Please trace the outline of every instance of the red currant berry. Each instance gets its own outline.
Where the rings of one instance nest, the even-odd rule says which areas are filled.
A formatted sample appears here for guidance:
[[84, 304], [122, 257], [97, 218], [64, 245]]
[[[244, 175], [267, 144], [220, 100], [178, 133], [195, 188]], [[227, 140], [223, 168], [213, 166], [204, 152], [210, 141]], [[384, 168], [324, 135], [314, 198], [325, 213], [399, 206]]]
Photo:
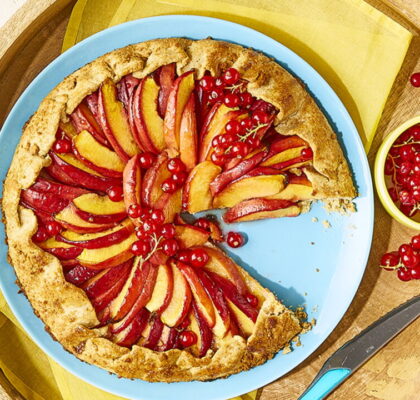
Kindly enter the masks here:
[[235, 140], [236, 139], [236, 135], [227, 133], [226, 134], [220, 135], [219, 145], [225, 148], [229, 147]]
[[151, 247], [149, 241], [143, 240], [138, 240], [133, 243], [131, 247], [131, 251], [134, 255], [139, 256], [145, 256], [151, 251]]
[[216, 147], [220, 146], [221, 142], [220, 144], [221, 136], [223, 135], [216, 135], [212, 140], [212, 147], [216, 148]]
[[176, 233], [176, 230], [173, 224], [169, 223], [167, 223], [162, 225], [161, 230], [160, 232], [163, 237], [168, 239], [174, 237]]
[[63, 154], [64, 153], [69, 153], [71, 150], [72, 145], [70, 140], [64, 138], [56, 141], [55, 142], [53, 145], [53, 150], [54, 152]]
[[162, 245], [162, 249], [165, 254], [169, 256], [174, 256], [177, 252], [179, 248], [179, 245], [176, 239], [172, 238], [168, 238], [163, 241], [161, 245]]
[[227, 238], [226, 240], [228, 245], [233, 248], [237, 248], [243, 246], [245, 242], [244, 238], [240, 233], [236, 232], [230, 232], [227, 234]]
[[415, 188], [414, 190], [413, 188], [412, 194], [413, 200], [416, 202], [420, 202], [420, 188]]
[[143, 221], [142, 227], [141, 227], [144, 232], [149, 234], [156, 233], [158, 232], [159, 224], [158, 224], [150, 219]]
[[240, 79], [240, 75], [238, 71], [237, 70], [233, 68], [229, 68], [222, 74], [221, 78], [226, 85], [232, 85], [236, 83]]
[[188, 176], [187, 172], [183, 171], [179, 171], [181, 172], [175, 172], [172, 174], [170, 179], [176, 183], [178, 187], [183, 185], [182, 184], [184, 183]]
[[411, 240], [411, 247], [416, 250], [420, 250], [420, 234], [413, 236], [413, 238]]
[[405, 254], [411, 254], [413, 253], [413, 249], [412, 249], [411, 245], [407, 244], [403, 244], [399, 247], [398, 252], [400, 256], [403, 256]]
[[410, 135], [411, 136], [412, 136], [415, 141], [416, 141], [420, 140], [420, 123], [409, 128], [408, 131]]
[[410, 271], [411, 279], [420, 279], [420, 267], [418, 266], [415, 268], [411, 268]]
[[224, 95], [223, 101], [226, 106], [232, 108], [237, 107], [239, 104], [239, 96], [233, 93], [228, 93]]
[[226, 163], [227, 159], [226, 155], [224, 154], [218, 154], [214, 152], [211, 155], [211, 160], [215, 165], [222, 166]]
[[154, 163], [156, 159], [156, 155], [150, 152], [145, 152], [139, 155], [139, 161], [141, 168], [146, 169], [150, 168]]
[[162, 190], [166, 193], [174, 193], [178, 188], [178, 184], [170, 178], [169, 178], [164, 181], [163, 182], [161, 186]]
[[197, 337], [195, 333], [191, 331], [185, 331], [181, 332], [178, 338], [179, 342], [180, 345], [184, 348], [189, 347], [193, 345], [197, 342]]
[[186, 249], [182, 250], [181, 249], [178, 253], [178, 260], [184, 263], [189, 264], [191, 260], [191, 251]]
[[305, 148], [301, 150], [301, 156], [307, 159], [311, 159], [313, 157], [313, 153], [312, 149], [308, 147], [309, 148]]
[[107, 190], [107, 194], [110, 200], [114, 202], [117, 202], [122, 201], [123, 197], [123, 188], [120, 186], [112, 186]]
[[217, 146], [213, 148], [213, 152], [218, 155], [223, 155], [225, 153], [226, 149], [226, 148], [220, 145]]
[[208, 92], [212, 90], [215, 86], [215, 80], [212, 76], [206, 75], [207, 76], [203, 76], [203, 77], [199, 82], [200, 87], [205, 91]]
[[257, 307], [258, 305], [258, 298], [255, 296], [249, 293], [248, 292], [245, 296], [246, 301], [253, 307]]
[[237, 120], [230, 120], [225, 126], [225, 130], [227, 133], [236, 135], [237, 134], [240, 132], [240, 122]]
[[186, 169], [186, 167], [184, 163], [178, 158], [173, 158], [169, 160], [167, 164], [167, 168], [171, 173], [185, 171]]
[[204, 249], [198, 248], [191, 250], [190, 257], [190, 264], [195, 267], [198, 268], [204, 267], [207, 263], [209, 259], [209, 257], [207, 253]]
[[208, 219], [204, 218], [200, 218], [196, 220], [194, 225], [205, 230], [209, 230], [210, 228], [210, 223]]
[[150, 215], [150, 219], [159, 225], [163, 224], [165, 217], [163, 211], [159, 209], [155, 209], [157, 210], [153, 210]]
[[234, 157], [243, 158], [249, 153], [250, 149], [248, 144], [244, 142], [235, 142], [232, 147], [231, 152]]
[[135, 233], [137, 238], [142, 240], [149, 241], [150, 241], [151, 235], [150, 237], [150, 233], [146, 232], [140, 227], [139, 229], [136, 229]]
[[400, 165], [399, 174], [401, 174], [403, 176], [408, 176], [410, 173], [413, 167], [413, 164], [407, 161], [405, 161]]
[[408, 144], [407, 145], [401, 146], [399, 149], [399, 153], [401, 160], [405, 161], [409, 161], [413, 160], [415, 156], [415, 152], [413, 146]]
[[54, 236], [61, 232], [62, 228], [62, 227], [58, 222], [54, 221], [51, 221], [46, 224], [46, 229], [48, 233], [50, 236]]
[[257, 110], [253, 112], [252, 117], [252, 121], [256, 124], [267, 124], [270, 118], [268, 114], [263, 111], [259, 110]]
[[223, 98], [224, 92], [222, 88], [219, 88], [217, 87], [210, 91], [209, 96], [209, 102], [212, 104], [222, 100]]
[[220, 77], [215, 79], [215, 87], [218, 88], [224, 89], [225, 85], [226, 86], [223, 80]]
[[414, 268], [419, 264], [420, 260], [420, 256], [413, 252], [412, 254], [407, 253], [401, 256], [401, 260], [405, 267], [406, 266], [408, 268]]
[[388, 192], [391, 198], [394, 202], [397, 202], [398, 200], [398, 194], [395, 188], [396, 187], [390, 187], [392, 188], [388, 188]]
[[246, 143], [253, 149], [258, 148], [260, 146], [261, 142], [259, 138], [257, 137], [251, 136], [246, 139]]
[[250, 93], [247, 92], [239, 94], [240, 104], [242, 106], [246, 108], [250, 106], [253, 103], [254, 99], [252, 95]]
[[[398, 253], [399, 252], [392, 252], [388, 253], [385, 253], [382, 257], [380, 262], [381, 266], [386, 267], [386, 266], [390, 267], [394, 267], [398, 265], [400, 261], [400, 257]], [[392, 268], [391, 268], [385, 268], [383, 269], [392, 270]]]
[[413, 73], [410, 78], [410, 83], [411, 81], [412, 86], [416, 87], [420, 87], [420, 72], [415, 72], [417, 73]]
[[404, 205], [414, 205], [414, 200], [411, 195], [409, 191], [405, 190], [401, 190], [399, 193], [399, 198], [400, 202]]
[[129, 207], [127, 212], [130, 217], [136, 219], [134, 218], [139, 218], [141, 214], [142, 210], [140, 205], [138, 204], [131, 204]]
[[32, 236], [32, 240], [37, 243], [42, 242], [48, 239], [49, 236], [47, 231], [45, 227], [41, 226], [39, 226], [37, 232]]
[[385, 162], [385, 164], [384, 171], [385, 175], [392, 175], [394, 171], [394, 165], [391, 158], [389, 157], [388, 156]]
[[397, 277], [402, 281], [410, 281], [411, 279], [411, 275], [410, 270], [409, 270], [405, 268], [399, 268], [397, 272]]
[[141, 220], [146, 220], [150, 219], [150, 216], [153, 210], [147, 207], [142, 207], [142, 211], [140, 217]]
[[251, 118], [250, 117], [246, 117], [248, 118], [245, 118], [240, 121], [241, 131], [244, 132], [250, 129], [252, 129], [253, 126], [253, 122]]

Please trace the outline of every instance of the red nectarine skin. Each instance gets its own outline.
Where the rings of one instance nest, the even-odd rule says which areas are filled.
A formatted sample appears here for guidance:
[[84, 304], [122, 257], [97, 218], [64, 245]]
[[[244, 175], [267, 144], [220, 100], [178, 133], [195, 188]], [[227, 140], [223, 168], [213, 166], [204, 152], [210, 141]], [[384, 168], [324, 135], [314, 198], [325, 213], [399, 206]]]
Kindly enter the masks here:
[[59, 212], [65, 208], [70, 201], [59, 197], [55, 193], [41, 192], [37, 191], [30, 188], [22, 191], [21, 200], [24, 205], [28, 205], [30, 208], [34, 208], [43, 211], [47, 213], [55, 213]]
[[104, 192], [111, 186], [117, 186], [120, 184], [120, 180], [115, 178], [103, 177], [95, 175], [92, 175], [74, 166], [69, 164], [62, 159], [54, 153], [50, 152], [50, 156], [53, 164], [57, 165], [63, 172], [66, 175], [74, 182], [79, 185], [88, 189], [97, 190]]
[[128, 161], [124, 169], [123, 176], [124, 203], [127, 211], [131, 204], [141, 204], [141, 170], [139, 160], [140, 155], [135, 155]]
[[299, 167], [308, 162], [313, 158], [311, 157], [300, 156], [292, 159], [275, 164], [271, 165], [272, 168], [275, 168], [281, 171], [284, 171], [289, 169], [293, 167]]
[[34, 184], [30, 188], [34, 190], [40, 192], [45, 192], [57, 195], [59, 197], [70, 201], [77, 197], [91, 192], [87, 190], [77, 187], [70, 186], [66, 185], [50, 180], [46, 179], [42, 177], [38, 177]]
[[142, 346], [148, 348], [152, 350], [155, 350], [161, 336], [164, 325], [163, 324], [158, 316], [155, 316], [153, 319], [152, 325], [150, 330], [149, 335], [146, 339], [142, 344]]
[[216, 274], [209, 272], [209, 275], [212, 279], [221, 289], [225, 297], [231, 301], [254, 322], [256, 322], [259, 312], [257, 308], [252, 307], [242, 295], [240, 295], [235, 286], [235, 285], [228, 280]]
[[263, 211], [270, 211], [290, 207], [294, 205], [294, 203], [290, 201], [285, 200], [277, 199], [270, 200], [262, 198], [257, 198], [243, 201], [237, 204], [231, 208], [225, 213], [223, 217], [225, 221], [229, 223], [233, 222], [238, 219], [247, 215]]
[[177, 347], [179, 333], [177, 329], [175, 328], [169, 328], [170, 330], [167, 340], [163, 344], [159, 349], [161, 351], [167, 351], [173, 349]]
[[122, 346], [130, 348], [134, 344], [141, 338], [141, 334], [148, 322], [150, 315], [146, 309], [142, 309], [132, 320], [128, 326], [119, 334], [115, 337], [116, 343]]
[[160, 88], [159, 96], [158, 101], [158, 109], [160, 114], [163, 119], [166, 112], [169, 94], [171, 90], [173, 83], [176, 78], [176, 67], [175, 63], [171, 63], [160, 68], [158, 76], [158, 81]]
[[101, 272], [98, 270], [93, 270], [86, 267], [82, 266], [79, 263], [67, 272], [65, 274], [65, 279], [70, 283], [74, 284], [74, 285], [79, 287], [85, 283], [87, 281], [96, 275]]
[[84, 220], [88, 222], [90, 222], [98, 224], [111, 224], [118, 223], [124, 219], [127, 215], [126, 213], [106, 214], [100, 215], [92, 214], [75, 207], [75, 211], [78, 216]]
[[270, 143], [269, 151], [266, 158], [267, 159], [271, 157], [276, 154], [291, 148], [299, 147], [304, 146], [309, 146], [307, 142], [299, 137], [295, 135], [293, 136], [285, 137], [281, 137], [276, 140], [272, 141], [271, 145]]
[[164, 152], [159, 155], [155, 164], [150, 168], [146, 172], [144, 176], [142, 187], [142, 204], [152, 207], [158, 199], [163, 193], [161, 188], [161, 184], [170, 174], [166, 167], [168, 159], [168, 156], [166, 152]]
[[89, 298], [97, 297], [102, 294], [109, 290], [114, 284], [116, 280], [122, 279], [126, 279], [129, 273], [132, 266], [132, 260], [128, 260], [128, 261], [108, 270], [101, 271], [101, 272], [81, 285], [81, 286], [85, 291]]
[[78, 133], [84, 130], [89, 131], [95, 138], [99, 142], [105, 146], [110, 147], [110, 145], [97, 121], [87, 106], [82, 102], [70, 116]]
[[233, 168], [225, 171], [216, 177], [210, 185], [211, 192], [213, 196], [222, 191], [230, 182], [241, 177], [254, 168], [266, 157], [268, 151], [262, 151], [257, 153], [253, 156], [247, 159], [241, 161]]
[[185, 164], [187, 171], [189, 171], [193, 169], [197, 163], [198, 155], [198, 141], [196, 117], [195, 102], [195, 95], [192, 93], [186, 105], [181, 119], [180, 128], [180, 139], [179, 148], [181, 161]]
[[202, 317], [194, 300], [192, 302], [192, 308], [198, 324], [200, 332], [201, 340], [201, 345], [199, 351], [199, 357], [203, 357], [211, 346], [213, 338], [213, 334], [205, 319]]
[[98, 237], [94, 239], [87, 240], [73, 241], [65, 238], [62, 234], [58, 234], [55, 238], [59, 241], [77, 246], [82, 248], [93, 249], [107, 247], [114, 244], [119, 243], [129, 237], [134, 230], [134, 226], [130, 224], [129, 226], [124, 226], [119, 230], [110, 234]]
[[60, 259], [65, 260], [73, 259], [80, 255], [83, 249], [75, 247], [70, 247], [72, 248], [44, 248], [44, 250], [50, 253]]

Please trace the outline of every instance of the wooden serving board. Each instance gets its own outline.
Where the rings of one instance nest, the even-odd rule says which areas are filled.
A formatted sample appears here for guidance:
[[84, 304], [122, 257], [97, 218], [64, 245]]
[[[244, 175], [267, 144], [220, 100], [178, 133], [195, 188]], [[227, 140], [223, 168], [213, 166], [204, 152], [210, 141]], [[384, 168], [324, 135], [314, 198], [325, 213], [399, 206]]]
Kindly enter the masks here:
[[[375, 199], [375, 225], [372, 249], [365, 275], [355, 298], [343, 319], [330, 336], [312, 356], [284, 377], [260, 390], [259, 400], [296, 400], [312, 380], [327, 358], [342, 345], [381, 316], [403, 302], [420, 293], [420, 281], [400, 282], [393, 273], [382, 271], [378, 266], [381, 255], [388, 250], [394, 250], [416, 233], [392, 220], [385, 211], [377, 199]], [[69, 16], [75, 0], [29, 0], [0, 31], [0, 120], [0, 128], [11, 108], [22, 92], [41, 70], [60, 54], [61, 45]], [[361, 368], [333, 393], [327, 398], [331, 400], [412, 400], [419, 398], [418, 389], [420, 385], [420, 319], [410, 326]], [[409, 83], [409, 76], [415, 71], [420, 71], [420, 9], [419, 0], [368, 0], [369, 3], [399, 22], [415, 34], [403, 66], [396, 80], [382, 116], [378, 131], [368, 158], [372, 166], [378, 148], [384, 136], [407, 119], [420, 114], [420, 89], [413, 88]], [[19, 395], [13, 392], [1, 378], [0, 385], [4, 387], [4, 396], [0, 389], [0, 398], [22, 399]]]

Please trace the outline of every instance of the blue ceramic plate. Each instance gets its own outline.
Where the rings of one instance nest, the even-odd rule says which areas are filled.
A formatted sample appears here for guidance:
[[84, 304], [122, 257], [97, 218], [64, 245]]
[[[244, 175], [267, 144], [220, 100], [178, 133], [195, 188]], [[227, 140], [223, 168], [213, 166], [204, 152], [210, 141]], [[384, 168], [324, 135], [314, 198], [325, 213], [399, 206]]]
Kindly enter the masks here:
[[[211, 37], [252, 47], [274, 58], [293, 74], [302, 80], [321, 106], [337, 133], [353, 171], [359, 194], [356, 203], [358, 211], [350, 216], [328, 215], [321, 205], [315, 205], [310, 212], [297, 218], [288, 218], [239, 224], [228, 228], [245, 232], [250, 239], [247, 245], [230, 253], [258, 280], [274, 292], [289, 306], [306, 305], [310, 320], [316, 317], [317, 323], [313, 330], [301, 337], [302, 345], [287, 355], [279, 354], [266, 364], [228, 378], [205, 383], [199, 382], [166, 384], [162, 383], [149, 383], [138, 380], [119, 379], [96, 367], [83, 363], [67, 352], [44, 331], [44, 325], [34, 314], [26, 298], [18, 292], [15, 273], [7, 263], [7, 248], [4, 244], [4, 228], [0, 233], [0, 255], [3, 266], [0, 270], [0, 284], [7, 301], [20, 322], [36, 343], [50, 356], [76, 376], [104, 390], [132, 399], [150, 400], [160, 399], [207, 400], [226, 399], [260, 387], [280, 377], [295, 367], [316, 350], [336, 326], [352, 301], [364, 272], [371, 244], [373, 221], [373, 197], [370, 171], [362, 144], [352, 121], [340, 100], [319, 74], [293, 52], [265, 35], [243, 26], [221, 20], [195, 16], [166, 16], [141, 19], [117, 26], [99, 33], [78, 44], [51, 63], [31, 84], [17, 102], [4, 125], [0, 137], [0, 182], [3, 182], [24, 124], [35, 111], [43, 98], [67, 75], [106, 52], [133, 43], [156, 38], [185, 37], [196, 39]], [[330, 229], [323, 226], [326, 219], [331, 225]], [[313, 222], [315, 216], [319, 222]]]

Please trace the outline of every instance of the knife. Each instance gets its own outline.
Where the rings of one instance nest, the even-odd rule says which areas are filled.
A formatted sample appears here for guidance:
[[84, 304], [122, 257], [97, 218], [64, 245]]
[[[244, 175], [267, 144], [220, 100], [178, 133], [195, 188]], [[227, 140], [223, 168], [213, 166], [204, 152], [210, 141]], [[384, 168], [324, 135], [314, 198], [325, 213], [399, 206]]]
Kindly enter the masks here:
[[297, 400], [322, 400], [379, 350], [412, 322], [416, 320], [420, 315], [420, 296], [417, 296], [394, 309], [382, 317], [336, 351], [325, 363], [308, 388]]

